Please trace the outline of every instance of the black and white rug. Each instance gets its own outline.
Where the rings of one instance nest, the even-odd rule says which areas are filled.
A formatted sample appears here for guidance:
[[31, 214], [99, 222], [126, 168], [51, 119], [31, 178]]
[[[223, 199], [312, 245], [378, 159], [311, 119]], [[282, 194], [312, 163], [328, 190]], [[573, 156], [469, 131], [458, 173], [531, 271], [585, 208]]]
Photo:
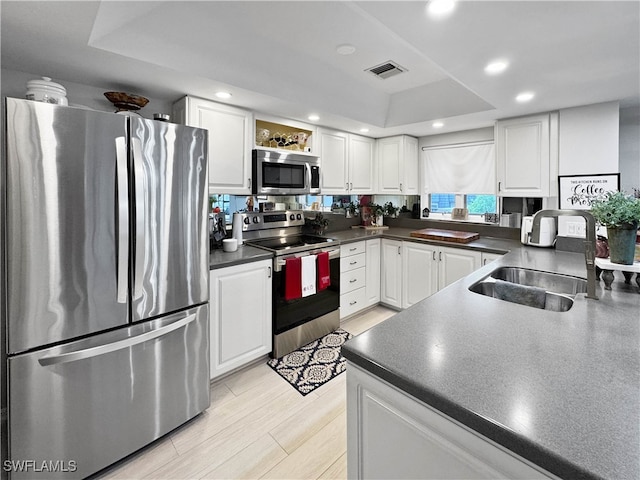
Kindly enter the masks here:
[[341, 329], [336, 330], [278, 359], [271, 359], [266, 363], [302, 394], [306, 395], [346, 370], [346, 360], [341, 354], [341, 347], [348, 339], [353, 338], [351, 334]]

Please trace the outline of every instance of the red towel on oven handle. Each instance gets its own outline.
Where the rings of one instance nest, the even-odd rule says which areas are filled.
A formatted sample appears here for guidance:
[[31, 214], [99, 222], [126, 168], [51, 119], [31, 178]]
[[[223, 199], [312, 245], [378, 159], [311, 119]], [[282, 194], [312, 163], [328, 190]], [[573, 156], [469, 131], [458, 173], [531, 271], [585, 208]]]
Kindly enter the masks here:
[[318, 275], [317, 290], [320, 291], [325, 289], [330, 286], [331, 282], [330, 277], [330, 273], [329, 252], [322, 252], [317, 255], [317, 269]]
[[285, 259], [285, 300], [291, 300], [301, 298], [302, 292], [301, 259], [298, 257], [292, 257]]

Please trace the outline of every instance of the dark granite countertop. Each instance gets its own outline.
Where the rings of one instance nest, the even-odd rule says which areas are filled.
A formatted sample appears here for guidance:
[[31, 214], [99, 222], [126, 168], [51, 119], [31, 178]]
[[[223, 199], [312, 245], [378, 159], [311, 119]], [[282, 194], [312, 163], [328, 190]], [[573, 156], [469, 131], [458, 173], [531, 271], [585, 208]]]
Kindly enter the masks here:
[[[499, 266], [516, 266], [586, 277], [584, 255], [521, 245], [511, 240], [481, 239], [475, 248], [512, 250], [508, 254], [351, 340], [343, 348], [343, 354], [350, 361], [556, 475], [565, 478], [639, 479], [640, 472], [640, 296], [635, 285], [625, 285], [617, 275], [612, 292], [597, 286], [598, 300], [590, 300], [580, 293], [569, 312], [546, 311], [503, 301], [471, 292], [467, 288]], [[401, 236], [401, 232], [391, 229], [381, 232], [384, 237]], [[368, 238], [371, 234], [346, 237], [345, 242]]]
[[369, 230], [360, 228], [327, 233], [326, 236], [339, 240], [341, 244], [346, 244], [358, 241], [367, 240], [373, 238], [386, 238], [439, 245], [457, 248], [461, 248], [501, 254], [505, 253], [521, 246], [521, 242], [513, 240], [486, 236], [482, 236], [477, 240], [464, 244], [444, 241], [428, 240], [409, 236], [417, 228], [404, 228], [392, 227], [387, 229], [373, 230]]
[[269, 251], [246, 245], [242, 245], [234, 252], [225, 252], [221, 249], [216, 249], [211, 251], [209, 257], [209, 262], [210, 270], [232, 266], [262, 260], [267, 260], [273, 258], [273, 254]]

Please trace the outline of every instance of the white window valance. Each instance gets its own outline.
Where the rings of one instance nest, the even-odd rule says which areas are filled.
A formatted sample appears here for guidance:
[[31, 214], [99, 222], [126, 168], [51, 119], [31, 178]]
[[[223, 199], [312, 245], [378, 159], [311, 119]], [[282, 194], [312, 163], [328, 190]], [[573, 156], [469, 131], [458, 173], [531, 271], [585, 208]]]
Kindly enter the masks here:
[[484, 143], [463, 144], [434, 147], [423, 147], [421, 162], [424, 193], [486, 194], [496, 194], [496, 170], [494, 142]]

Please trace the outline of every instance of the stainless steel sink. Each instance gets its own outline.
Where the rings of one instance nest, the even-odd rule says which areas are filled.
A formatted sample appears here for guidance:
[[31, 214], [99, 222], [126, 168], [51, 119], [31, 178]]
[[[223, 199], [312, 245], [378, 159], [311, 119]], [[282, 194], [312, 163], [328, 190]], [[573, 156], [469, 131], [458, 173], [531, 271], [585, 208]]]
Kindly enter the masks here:
[[[578, 293], [587, 293], [587, 283], [585, 279], [559, 274], [515, 267], [500, 267], [482, 280], [469, 287], [470, 291], [502, 300], [557, 312], [566, 312], [573, 306], [573, 298]], [[496, 295], [496, 281], [508, 282], [525, 288], [513, 288], [514, 292], [521, 291], [533, 287], [529, 289], [538, 295], [538, 301], [532, 302], [526, 298], [516, 294], [510, 297], [503, 294]]]
[[522, 285], [532, 286], [542, 288], [549, 292], [565, 294], [574, 296], [578, 293], [587, 293], [587, 281], [581, 278], [560, 274], [515, 267], [500, 267], [490, 274], [491, 278], [498, 279]]

